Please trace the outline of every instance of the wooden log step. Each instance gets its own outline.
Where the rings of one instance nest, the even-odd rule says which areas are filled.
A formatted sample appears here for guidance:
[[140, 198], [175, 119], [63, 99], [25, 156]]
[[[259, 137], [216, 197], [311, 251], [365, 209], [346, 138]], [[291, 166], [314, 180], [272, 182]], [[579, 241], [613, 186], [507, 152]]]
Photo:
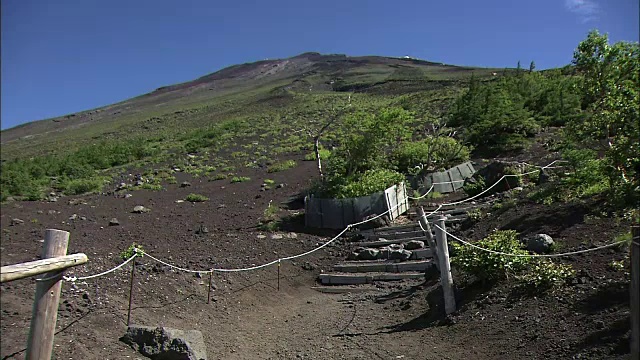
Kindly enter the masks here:
[[323, 285], [349, 285], [368, 284], [381, 281], [398, 281], [408, 279], [425, 279], [425, 274], [421, 272], [404, 272], [402, 273], [361, 273], [357, 274], [349, 273], [327, 273], [319, 275], [319, 279]]
[[419, 260], [399, 262], [389, 261], [379, 261], [375, 260], [373, 261], [354, 261], [341, 263], [334, 265], [333, 270], [337, 272], [350, 273], [384, 272], [392, 273], [401, 272], [423, 272], [434, 265], [431, 260]]

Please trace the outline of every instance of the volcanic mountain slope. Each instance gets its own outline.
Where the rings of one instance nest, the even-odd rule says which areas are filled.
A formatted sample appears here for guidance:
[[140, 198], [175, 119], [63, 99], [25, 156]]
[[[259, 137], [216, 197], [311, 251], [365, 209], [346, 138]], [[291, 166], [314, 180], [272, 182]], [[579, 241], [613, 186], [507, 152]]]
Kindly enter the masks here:
[[373, 56], [351, 57], [344, 55], [322, 55], [318, 53], [306, 53], [286, 59], [266, 60], [232, 66], [188, 82], [159, 88], [152, 92], [119, 103], [60, 117], [27, 123], [1, 132], [1, 140], [3, 147], [3, 158], [12, 157], [13, 152], [36, 154], [43, 149], [54, 150], [58, 147], [57, 142], [69, 142], [80, 143], [89, 139], [120, 138], [142, 133], [148, 135], [178, 125], [188, 128], [196, 128], [215, 121], [246, 115], [260, 114], [265, 109], [287, 106], [294, 108], [300, 103], [293, 95], [301, 93], [322, 96], [353, 91], [373, 96], [395, 95], [419, 91], [449, 88], [469, 78], [473, 72], [478, 77], [490, 77], [497, 69], [491, 69], [454, 66], [407, 58], [397, 58]]

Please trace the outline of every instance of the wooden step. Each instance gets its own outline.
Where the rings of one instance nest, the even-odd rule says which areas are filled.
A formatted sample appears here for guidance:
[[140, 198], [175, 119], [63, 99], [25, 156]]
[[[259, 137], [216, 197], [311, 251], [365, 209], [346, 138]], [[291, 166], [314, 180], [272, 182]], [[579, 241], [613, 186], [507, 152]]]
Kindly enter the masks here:
[[432, 254], [431, 250], [427, 248], [423, 249], [412, 250], [410, 260], [428, 259], [433, 257]]
[[388, 234], [375, 234], [367, 235], [366, 238], [370, 241], [375, 241], [381, 238], [388, 240], [402, 239], [409, 238], [413, 238], [422, 236], [426, 236], [424, 231], [420, 230], [419, 231], [401, 232], [394, 233]]
[[360, 273], [356, 274], [350, 273], [339, 273], [327, 273], [318, 275], [322, 285], [347, 285], [368, 284], [381, 281], [398, 281], [408, 279], [425, 279], [425, 274], [421, 272], [386, 273]]
[[372, 261], [353, 261], [341, 263], [334, 265], [333, 270], [337, 272], [350, 273], [384, 272], [392, 273], [399, 272], [424, 272], [433, 265], [431, 260], [419, 260], [399, 262], [374, 260]]
[[383, 291], [373, 285], [345, 286], [341, 286], [338, 285], [334, 286], [315, 286], [311, 287], [312, 289], [322, 293], [329, 294], [338, 294], [353, 293], [374, 292], [378, 292]]
[[362, 247], [380, 247], [395, 244], [403, 244], [408, 242], [414, 240], [422, 241], [426, 243], [426, 236], [422, 235], [421, 236], [409, 238], [400, 239], [382, 240], [355, 242], [352, 244]]

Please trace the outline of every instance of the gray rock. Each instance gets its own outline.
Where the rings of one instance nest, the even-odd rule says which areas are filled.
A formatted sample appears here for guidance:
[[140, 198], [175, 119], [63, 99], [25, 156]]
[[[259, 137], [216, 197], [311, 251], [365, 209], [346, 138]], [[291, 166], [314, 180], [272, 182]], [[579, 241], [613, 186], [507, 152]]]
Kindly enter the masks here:
[[132, 194], [126, 194], [125, 193], [124, 198], [129, 198], [133, 196]]
[[404, 245], [404, 248], [408, 250], [414, 250], [424, 248], [424, 243], [423, 241], [415, 240], [411, 240]]
[[141, 180], [137, 180], [135, 184], [135, 186], [142, 186], [144, 183], [145, 182]]
[[132, 212], [135, 213], [139, 213], [137, 214], [144, 213], [152, 211], [151, 210], [143, 206], [139, 205], [137, 206], [135, 206]]
[[400, 260], [405, 261], [403, 260], [408, 260], [411, 256], [412, 252], [402, 248], [402, 245], [396, 244], [391, 245], [380, 248], [379, 254], [377, 259]]
[[197, 330], [182, 330], [163, 327], [129, 326], [125, 335], [119, 339], [145, 356], [155, 360], [207, 360], [206, 347], [202, 333]]
[[302, 267], [302, 269], [310, 271], [315, 270], [317, 266], [314, 264], [309, 262], [305, 262], [301, 267]]
[[185, 181], [181, 183], [180, 186], [182, 188], [191, 186], [191, 183], [187, 182], [189, 181]]
[[71, 221], [73, 221], [77, 219], [78, 217], [78, 215], [76, 214], [74, 214], [70, 216], [69, 219]]
[[552, 237], [546, 234], [537, 234], [526, 239], [527, 250], [540, 254], [547, 253], [551, 250], [554, 244]]
[[285, 184], [281, 183], [276, 186], [277, 189], [284, 188], [285, 186]]
[[380, 251], [377, 249], [370, 248], [366, 248], [359, 252], [358, 251], [357, 259], [360, 260], [374, 260], [378, 258]]
[[117, 218], [112, 218], [109, 222], [109, 226], [116, 226], [120, 225], [120, 224]]
[[283, 239], [283, 235], [281, 234], [271, 234], [271, 239], [278, 240]]
[[24, 220], [17, 218], [13, 218], [11, 221], [11, 226], [19, 225], [24, 223]]
[[202, 224], [200, 224], [200, 225], [196, 231], [196, 234], [205, 234], [209, 233], [209, 229], [205, 226]]
[[289, 232], [289, 233], [285, 235], [288, 238], [292, 239], [296, 239], [298, 237], [297, 233], [293, 232]]

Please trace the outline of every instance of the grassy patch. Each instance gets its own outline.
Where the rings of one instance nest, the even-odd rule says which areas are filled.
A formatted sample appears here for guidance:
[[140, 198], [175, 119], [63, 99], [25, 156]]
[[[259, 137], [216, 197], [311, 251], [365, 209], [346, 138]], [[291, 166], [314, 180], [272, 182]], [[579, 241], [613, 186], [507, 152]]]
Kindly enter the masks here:
[[270, 173], [278, 172], [293, 168], [297, 166], [297, 163], [293, 160], [288, 160], [286, 161], [274, 164], [268, 167], [267, 172]]
[[210, 199], [205, 196], [200, 194], [190, 193], [185, 197], [185, 201], [188, 201], [193, 203], [198, 202], [204, 202]]
[[250, 177], [247, 177], [235, 176], [231, 179], [231, 183], [236, 183], [249, 181], [251, 180]]

